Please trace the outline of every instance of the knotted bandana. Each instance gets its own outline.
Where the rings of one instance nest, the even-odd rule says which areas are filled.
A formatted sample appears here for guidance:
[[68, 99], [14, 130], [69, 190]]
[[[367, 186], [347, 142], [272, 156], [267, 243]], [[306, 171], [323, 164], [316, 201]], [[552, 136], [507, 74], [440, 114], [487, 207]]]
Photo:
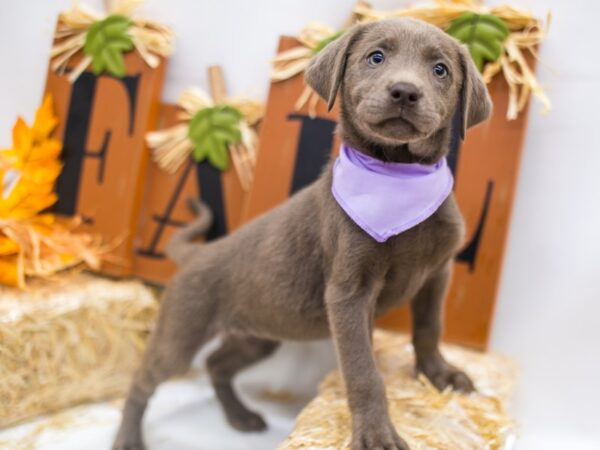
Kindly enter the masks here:
[[353, 221], [378, 242], [384, 242], [389, 238], [411, 228], [427, 219], [436, 211], [451, 192], [453, 185], [453, 176], [444, 158], [434, 165], [426, 165], [414, 163], [391, 163], [381, 161], [342, 144], [338, 158], [334, 163], [332, 193], [338, 203]]

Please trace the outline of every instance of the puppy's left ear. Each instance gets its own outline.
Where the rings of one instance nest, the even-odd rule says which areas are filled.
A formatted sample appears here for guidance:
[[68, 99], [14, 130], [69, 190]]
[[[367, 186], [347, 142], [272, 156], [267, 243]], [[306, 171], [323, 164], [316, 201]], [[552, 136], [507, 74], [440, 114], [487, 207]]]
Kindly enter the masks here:
[[346, 69], [348, 55], [354, 42], [364, 28], [364, 25], [354, 25], [338, 38], [324, 47], [311, 61], [305, 72], [305, 82], [322, 97], [327, 103], [329, 111], [333, 106]]
[[492, 109], [492, 103], [486, 86], [466, 47], [460, 44], [460, 63], [463, 74], [463, 79], [460, 93], [461, 111], [461, 139], [464, 139], [467, 129], [484, 121], [490, 116]]

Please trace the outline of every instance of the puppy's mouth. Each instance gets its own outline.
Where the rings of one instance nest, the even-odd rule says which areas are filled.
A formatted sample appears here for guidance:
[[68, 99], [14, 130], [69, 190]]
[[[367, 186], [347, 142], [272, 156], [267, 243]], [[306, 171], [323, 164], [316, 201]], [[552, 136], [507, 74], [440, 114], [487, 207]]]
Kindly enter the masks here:
[[379, 122], [377, 125], [382, 128], [394, 128], [400, 130], [405, 130], [412, 131], [419, 134], [419, 130], [412, 120], [408, 119], [405, 115], [398, 115], [398, 116], [387, 118]]
[[369, 126], [376, 134], [388, 139], [401, 140], [411, 140], [420, 138], [424, 133], [416, 124], [416, 119], [407, 114], [401, 112], [372, 122]]
[[377, 101], [371, 97], [367, 97], [357, 103], [355, 124], [368, 139], [373, 139], [379, 144], [393, 146], [422, 140], [428, 137], [439, 125], [435, 114], [427, 104], [410, 107], [399, 107], [399, 105], [391, 105], [387, 102]]

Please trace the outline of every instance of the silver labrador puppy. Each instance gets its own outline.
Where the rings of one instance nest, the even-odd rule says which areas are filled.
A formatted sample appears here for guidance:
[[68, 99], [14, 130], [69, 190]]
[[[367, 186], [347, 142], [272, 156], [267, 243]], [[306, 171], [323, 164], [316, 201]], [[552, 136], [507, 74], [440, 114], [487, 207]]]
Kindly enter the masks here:
[[[187, 371], [194, 355], [205, 342], [217, 335], [223, 336], [223, 345], [208, 358], [207, 365], [217, 395], [230, 424], [239, 430], [260, 430], [266, 426], [260, 415], [245, 408], [233, 390], [232, 379], [238, 371], [270, 355], [282, 340], [334, 339], [352, 413], [352, 449], [409, 449], [389, 418], [384, 386], [373, 356], [371, 341], [374, 318], [408, 301], [411, 305], [417, 369], [441, 390], [448, 386], [467, 391], [474, 388], [466, 374], [446, 362], [439, 351], [442, 304], [450, 275], [451, 261], [463, 238], [463, 222], [451, 193], [429, 218], [381, 243], [374, 240], [347, 215], [332, 195], [332, 168], [330, 164], [318, 180], [275, 209], [257, 218], [228, 237], [200, 246], [190, 242], [194, 235], [207, 229], [211, 215], [203, 208], [198, 222], [181, 231], [171, 242], [170, 253], [181, 267], [165, 291], [157, 324], [151, 338], [141, 367], [134, 378], [113, 449], [118, 450], [143, 450], [141, 423], [146, 404], [160, 382]], [[453, 114], [459, 109], [462, 115], [462, 131], [487, 119], [492, 108], [485, 86], [465, 47], [432, 25], [409, 19], [396, 19], [356, 25], [318, 54], [306, 72], [306, 82], [332, 106], [339, 91], [341, 98], [341, 119], [338, 131], [346, 145], [370, 157], [387, 162], [435, 164], [447, 155]]]

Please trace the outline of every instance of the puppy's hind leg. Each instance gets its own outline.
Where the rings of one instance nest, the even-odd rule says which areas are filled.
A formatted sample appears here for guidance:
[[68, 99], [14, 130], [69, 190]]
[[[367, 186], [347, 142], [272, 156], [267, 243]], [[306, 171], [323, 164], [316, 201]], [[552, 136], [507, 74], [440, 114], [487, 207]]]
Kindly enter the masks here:
[[253, 337], [228, 335], [219, 349], [210, 355], [207, 361], [208, 370], [217, 396], [221, 404], [227, 419], [231, 426], [241, 431], [259, 431], [266, 429], [266, 424], [260, 415], [248, 409], [239, 399], [232, 385], [232, 379], [239, 371], [271, 355], [279, 345], [279, 342]]
[[113, 450], [144, 450], [141, 428], [142, 418], [149, 399], [159, 384], [172, 377], [186, 373], [189, 369], [192, 360], [199, 348], [216, 333], [211, 325], [217, 321], [213, 318], [214, 308], [209, 296], [190, 288], [183, 277], [177, 277], [165, 291], [156, 327], [150, 338], [142, 364], [134, 376], [124, 408], [122, 421], [113, 446]]

